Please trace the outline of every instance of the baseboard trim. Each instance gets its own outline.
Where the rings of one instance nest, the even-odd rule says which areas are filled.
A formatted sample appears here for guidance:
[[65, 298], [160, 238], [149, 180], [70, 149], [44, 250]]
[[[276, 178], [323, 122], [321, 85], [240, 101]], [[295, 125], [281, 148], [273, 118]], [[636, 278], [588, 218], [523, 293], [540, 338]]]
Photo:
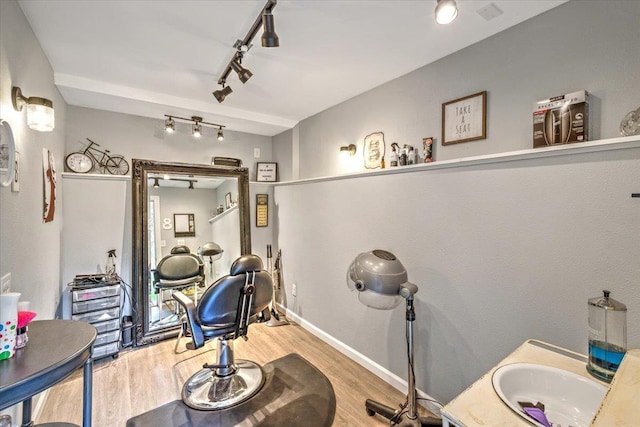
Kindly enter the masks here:
[[[314, 335], [371, 372], [398, 390], [405, 394], [407, 393], [408, 383], [403, 379], [349, 346], [340, 341], [335, 338], [290, 310], [286, 308], [286, 315], [293, 321]], [[418, 389], [416, 389], [418, 396], [433, 402], [435, 405], [427, 403], [423, 405], [433, 412], [439, 411], [441, 405], [438, 405], [437, 400]], [[285, 307], [279, 306], [283, 309]]]

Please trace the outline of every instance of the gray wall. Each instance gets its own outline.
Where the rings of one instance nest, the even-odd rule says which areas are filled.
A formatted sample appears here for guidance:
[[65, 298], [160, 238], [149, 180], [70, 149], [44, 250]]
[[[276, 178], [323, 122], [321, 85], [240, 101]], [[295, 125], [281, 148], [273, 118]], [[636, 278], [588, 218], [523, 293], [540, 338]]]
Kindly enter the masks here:
[[[529, 337], [542, 339], [584, 353], [587, 349], [586, 299], [609, 287], [629, 308], [629, 345], [640, 347], [640, 271], [638, 267], [640, 232], [637, 202], [629, 197], [640, 182], [640, 152], [635, 149], [488, 165], [275, 186], [275, 201], [278, 211], [277, 240], [286, 264], [285, 281], [289, 306], [308, 322], [397, 375], [406, 378], [403, 309], [384, 312], [364, 308], [347, 289], [344, 278], [348, 264], [359, 252], [380, 247], [396, 253], [407, 267], [410, 279], [419, 285], [416, 355], [417, 385], [432, 396], [448, 401]], [[617, 137], [621, 117], [640, 105], [640, 51], [640, 2], [574, 1], [301, 122], [299, 126], [300, 178], [325, 176], [343, 172], [338, 163], [338, 146], [356, 142], [360, 151], [364, 136], [374, 131], [385, 131], [387, 147], [393, 142], [419, 144], [423, 136], [436, 136], [435, 161], [532, 148], [532, 105], [535, 100], [585, 88], [592, 94], [591, 113], [593, 139]], [[488, 90], [488, 139], [444, 147], [440, 146], [440, 103], [483, 90]], [[297, 299], [290, 294], [293, 282], [299, 287]]]
[[[21, 299], [31, 301], [31, 309], [38, 313], [38, 319], [52, 318], [55, 313], [61, 289], [60, 282], [60, 249], [63, 214], [64, 193], [61, 188], [61, 173], [63, 169], [67, 106], [53, 83], [53, 72], [18, 4], [13, 1], [1, 1], [0, 6], [0, 116], [9, 122], [13, 130], [17, 150], [20, 154], [20, 192], [11, 192], [10, 187], [0, 188], [0, 275], [12, 273], [12, 290], [22, 293]], [[56, 119], [54, 132], [46, 133], [38, 132], [28, 128], [26, 124], [26, 109], [19, 113], [12, 108], [11, 89], [13, 85], [19, 86], [25, 95], [44, 97], [53, 101]], [[43, 148], [50, 150], [55, 156], [58, 183], [55, 218], [53, 222], [43, 224], [43, 186], [42, 153]]]
[[[60, 275], [61, 255], [60, 251], [64, 196], [60, 182], [63, 161], [66, 129], [66, 105], [53, 82], [53, 72], [37, 40], [17, 3], [13, 1], [0, 1], [0, 117], [8, 122], [13, 130], [17, 150], [20, 154], [20, 192], [11, 192], [10, 187], [0, 187], [0, 277], [11, 272], [12, 279], [11, 290], [22, 293], [21, 300], [31, 302], [30, 309], [38, 313], [37, 319], [49, 319], [54, 317], [62, 289]], [[26, 96], [44, 97], [53, 101], [56, 119], [55, 130], [49, 133], [42, 133], [29, 129], [26, 124], [26, 109], [19, 113], [12, 108], [11, 89], [13, 85], [20, 86]], [[44, 224], [42, 219], [43, 193], [42, 148], [50, 149], [56, 161], [58, 187], [54, 222]], [[13, 408], [2, 412], [8, 413], [17, 419], [17, 409]]]
[[[164, 130], [164, 117], [154, 119], [74, 106], [68, 106], [68, 134], [66, 146], [67, 153], [82, 149], [88, 138], [114, 153], [121, 154], [131, 163], [132, 158], [174, 162], [182, 162], [202, 164], [210, 164], [213, 156], [232, 157], [243, 159], [243, 165], [250, 168], [250, 177], [255, 178], [255, 164], [257, 160], [270, 161], [272, 154], [272, 143], [270, 137], [226, 130], [224, 142], [219, 142], [216, 138], [216, 128], [203, 126], [203, 137], [198, 139], [191, 136], [191, 124], [176, 121], [176, 132], [168, 135]], [[261, 158], [256, 160], [253, 156], [254, 147], [261, 150]]]
[[[592, 139], [611, 138], [619, 135], [619, 123], [626, 113], [638, 107], [640, 95], [637, 77], [640, 72], [639, 33], [640, 1], [594, 1], [574, 0], [465, 49], [304, 120], [299, 124], [300, 158], [300, 178], [326, 176], [345, 172], [338, 160], [339, 146], [356, 143], [362, 170], [362, 148], [365, 135], [379, 131], [384, 132], [388, 154], [392, 142], [422, 147], [422, 137], [432, 136], [436, 138], [434, 153], [436, 161], [532, 148], [532, 114], [534, 102], [573, 91], [586, 90], [592, 95], [591, 104]], [[441, 103], [484, 90], [488, 91], [487, 140], [441, 146]], [[286, 135], [274, 137], [274, 142]]]

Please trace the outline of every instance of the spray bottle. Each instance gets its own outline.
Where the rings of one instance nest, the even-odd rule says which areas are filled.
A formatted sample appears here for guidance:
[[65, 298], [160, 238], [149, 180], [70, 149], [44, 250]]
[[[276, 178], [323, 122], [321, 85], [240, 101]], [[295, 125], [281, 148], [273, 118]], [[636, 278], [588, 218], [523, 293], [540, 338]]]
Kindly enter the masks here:
[[392, 152], [390, 156], [390, 167], [397, 167], [398, 165], [398, 151], [397, 149], [399, 148], [398, 144], [394, 142], [394, 143], [391, 144], [392, 148]]
[[116, 250], [112, 249], [107, 252], [108, 256], [105, 268], [105, 272], [108, 278], [112, 278], [116, 276], [116, 272], [115, 261], [116, 253], [115, 255]]

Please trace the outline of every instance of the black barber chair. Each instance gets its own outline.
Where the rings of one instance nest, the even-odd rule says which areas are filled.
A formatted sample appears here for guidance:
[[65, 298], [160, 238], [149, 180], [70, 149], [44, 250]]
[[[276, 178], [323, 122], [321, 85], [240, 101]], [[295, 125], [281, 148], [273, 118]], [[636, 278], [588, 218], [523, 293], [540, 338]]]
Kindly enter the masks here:
[[249, 399], [259, 391], [265, 381], [262, 368], [254, 362], [234, 359], [233, 341], [241, 337], [246, 339], [249, 324], [259, 320], [263, 321], [269, 319], [269, 306], [273, 290], [271, 275], [263, 269], [263, 263], [257, 255], [244, 255], [233, 262], [229, 274], [219, 279], [206, 290], [197, 305], [181, 292], [173, 292], [173, 297], [185, 309], [194, 349], [202, 347], [208, 339], [217, 338], [217, 360], [212, 364], [205, 364], [202, 369], [187, 380], [182, 391], [182, 401], [191, 408], [203, 410], [217, 410], [231, 407]]
[[[161, 259], [156, 268], [151, 270], [151, 279], [156, 292], [161, 292], [165, 290], [175, 291], [184, 289], [193, 286], [195, 297], [197, 301], [197, 286], [205, 280], [204, 268], [204, 264], [200, 257], [191, 253], [187, 246], [182, 245], [172, 248], [171, 253]], [[158, 321], [159, 324], [167, 324], [174, 323], [179, 321], [179, 305], [174, 302], [175, 306], [175, 312], [170, 316]]]

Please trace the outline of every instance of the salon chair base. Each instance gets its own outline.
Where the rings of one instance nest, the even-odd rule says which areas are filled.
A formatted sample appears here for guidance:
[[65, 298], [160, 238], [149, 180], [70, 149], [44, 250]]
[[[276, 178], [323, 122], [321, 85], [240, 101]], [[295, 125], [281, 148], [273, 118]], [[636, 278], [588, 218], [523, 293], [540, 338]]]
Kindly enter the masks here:
[[262, 387], [264, 383], [264, 375], [261, 367], [254, 362], [243, 360], [236, 360], [235, 366], [236, 370], [233, 374], [226, 376], [218, 376], [215, 369], [206, 368], [201, 370], [188, 379], [182, 390], [182, 399], [185, 404], [194, 409], [205, 410], [216, 410], [228, 408], [239, 404], [254, 396]]

